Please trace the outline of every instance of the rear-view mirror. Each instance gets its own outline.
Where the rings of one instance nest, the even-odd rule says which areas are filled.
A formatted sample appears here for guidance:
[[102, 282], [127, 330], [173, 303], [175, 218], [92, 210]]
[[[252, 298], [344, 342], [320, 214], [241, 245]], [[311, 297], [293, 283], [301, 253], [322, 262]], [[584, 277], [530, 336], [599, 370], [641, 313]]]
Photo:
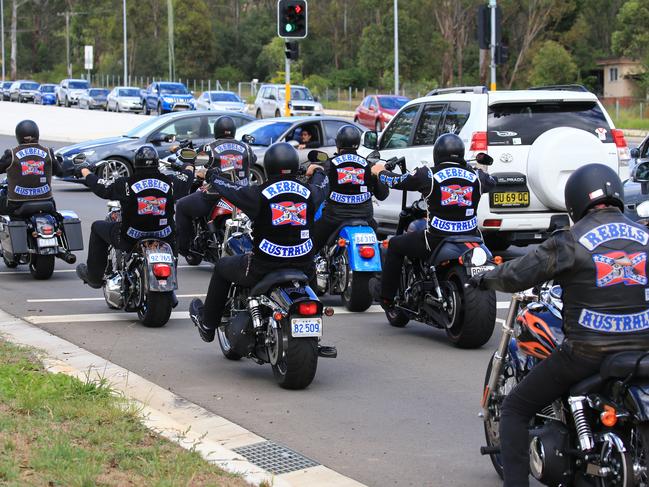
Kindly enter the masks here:
[[633, 181], [641, 183], [645, 183], [649, 182], [649, 161], [647, 162], [640, 163], [635, 166], [632, 171], [632, 177]]
[[175, 134], [156, 134], [152, 136], [152, 138], [148, 141], [153, 144], [167, 143], [171, 143], [175, 141]]
[[378, 149], [378, 135], [376, 131], [366, 131], [363, 135], [362, 145], [367, 148], [373, 150]]
[[72, 160], [75, 165], [80, 165], [85, 163], [86, 162], [86, 158], [85, 154], [81, 153], [75, 155]]
[[290, 140], [286, 142], [296, 148], [298, 147], [300, 143], [298, 141], [292, 140]]
[[255, 137], [251, 135], [247, 134], [243, 135], [241, 140], [245, 143], [250, 145], [254, 144], [255, 140]]
[[312, 150], [308, 153], [307, 158], [308, 160], [313, 163], [321, 163], [325, 162], [329, 159], [329, 155], [327, 153], [320, 151], [316, 150]]
[[366, 156], [366, 159], [370, 160], [371, 162], [375, 161], [379, 161], [381, 156], [379, 151], [375, 150], [371, 152]]
[[210, 156], [211, 155], [206, 152], [199, 152], [196, 157], [195, 164], [197, 166], [206, 166], [209, 164], [210, 160]]
[[271, 94], [272, 95], [269, 95], [268, 99], [272, 100], [276, 100], [276, 99], [275, 95]]
[[632, 159], [636, 159], [640, 157], [640, 152], [638, 148], [634, 148], [630, 150], [630, 156]]
[[487, 166], [492, 165], [494, 161], [492, 157], [485, 153], [481, 152], [477, 154], [475, 159], [477, 163], [483, 165]]

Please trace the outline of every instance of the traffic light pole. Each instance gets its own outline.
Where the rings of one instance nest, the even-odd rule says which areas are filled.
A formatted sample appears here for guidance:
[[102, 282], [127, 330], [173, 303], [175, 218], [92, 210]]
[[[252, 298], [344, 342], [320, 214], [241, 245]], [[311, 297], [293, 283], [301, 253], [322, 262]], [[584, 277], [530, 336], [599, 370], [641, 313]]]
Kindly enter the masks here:
[[291, 79], [290, 66], [291, 62], [287, 57], [285, 60], [285, 108], [285, 116], [289, 118], [291, 114], [290, 112], [291, 90]]
[[496, 18], [497, 8], [496, 0], [489, 0], [490, 16], [491, 20], [490, 39], [491, 65], [490, 66], [491, 78], [490, 88], [491, 92], [496, 90]]

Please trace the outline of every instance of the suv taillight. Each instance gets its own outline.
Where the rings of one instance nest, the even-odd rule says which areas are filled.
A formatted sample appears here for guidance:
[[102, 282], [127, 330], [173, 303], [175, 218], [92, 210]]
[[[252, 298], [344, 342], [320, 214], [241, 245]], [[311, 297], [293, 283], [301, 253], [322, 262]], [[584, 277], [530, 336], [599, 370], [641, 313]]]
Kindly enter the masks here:
[[619, 162], [626, 161], [630, 160], [630, 152], [622, 130], [618, 129], [612, 129], [611, 132], [613, 139], [617, 149], [618, 158]]
[[474, 132], [471, 140], [470, 151], [478, 152], [479, 151], [487, 151], [488, 147], [488, 141], [487, 132]]

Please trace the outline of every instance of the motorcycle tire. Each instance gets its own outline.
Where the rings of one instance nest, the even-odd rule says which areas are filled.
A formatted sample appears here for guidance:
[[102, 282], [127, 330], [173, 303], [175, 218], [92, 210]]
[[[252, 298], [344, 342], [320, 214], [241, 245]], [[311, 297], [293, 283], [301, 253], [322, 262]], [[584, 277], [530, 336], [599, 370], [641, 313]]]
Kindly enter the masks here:
[[496, 312], [496, 296], [493, 290], [480, 290], [472, 287], [464, 288], [469, 279], [463, 267], [455, 264], [448, 272], [445, 279], [455, 287], [454, 293], [456, 293], [455, 304], [458, 308], [451, 323], [446, 327], [447, 337], [456, 347], [470, 349], [478, 348], [487, 343], [491, 337], [495, 326]]
[[169, 321], [173, 305], [173, 301], [172, 292], [147, 292], [143, 301], [138, 310], [138, 317], [144, 326], [153, 328], [162, 327]]
[[[488, 411], [483, 419], [483, 424], [486, 443], [487, 447], [500, 447], [499, 429], [500, 423], [500, 417], [492, 416]], [[491, 461], [496, 472], [502, 480], [503, 476], [503, 466], [500, 453], [492, 453], [494, 454], [489, 454]], [[483, 386], [483, 394], [488, 384], [491, 373], [495, 351], [491, 356], [487, 369]], [[499, 408], [502, 404], [502, 400], [498, 406]], [[495, 435], [499, 435], [496, 439]]]
[[216, 331], [220, 347], [223, 354], [228, 360], [236, 361], [241, 360], [242, 356], [233, 350], [227, 337], [225, 329], [225, 326], [219, 326]]
[[341, 296], [342, 302], [346, 309], [352, 312], [361, 312], [365, 311], [371, 306], [373, 299], [369, 289], [369, 282], [374, 274], [370, 272], [356, 272], [348, 270], [347, 286]]
[[51, 255], [45, 255], [31, 254], [29, 266], [30, 272], [33, 277], [38, 280], [45, 280], [50, 278], [54, 272], [55, 262], [55, 256]]
[[204, 258], [200, 255], [192, 252], [189, 252], [189, 253], [185, 255], [185, 259], [188, 265], [193, 266], [197, 266], [201, 264], [203, 259]]
[[386, 317], [390, 325], [394, 327], [401, 328], [406, 326], [410, 320], [408, 316], [403, 312], [397, 309], [393, 309], [385, 312]]
[[643, 471], [636, 480], [640, 481], [640, 485], [649, 485], [649, 422], [643, 422], [633, 426], [633, 429], [631, 435], [631, 440], [628, 445], [630, 446], [631, 460], [632, 464], [638, 463]]
[[318, 343], [317, 338], [296, 338], [288, 337], [288, 345], [282, 357], [276, 365], [272, 365], [274, 376], [279, 386], [285, 389], [296, 390], [304, 389], [310, 385], [316, 373], [318, 358]]

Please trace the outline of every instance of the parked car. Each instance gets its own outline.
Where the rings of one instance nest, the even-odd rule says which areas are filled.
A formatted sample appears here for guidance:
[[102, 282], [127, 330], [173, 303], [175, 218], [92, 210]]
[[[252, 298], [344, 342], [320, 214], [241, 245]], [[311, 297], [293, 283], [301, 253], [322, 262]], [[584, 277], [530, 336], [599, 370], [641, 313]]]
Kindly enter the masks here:
[[160, 157], [166, 157], [171, 154], [170, 150], [174, 144], [174, 139], [184, 140], [189, 138], [196, 146], [213, 141], [213, 125], [217, 118], [223, 115], [228, 115], [232, 117], [238, 127], [255, 119], [247, 114], [224, 112], [194, 112], [173, 113], [148, 119], [124, 135], [115, 137], [93, 140], [60, 148], [54, 154], [62, 157], [64, 174], [62, 178], [67, 181], [80, 182], [74, 175], [73, 157], [80, 153], [84, 154], [89, 162], [109, 161], [98, 169], [98, 175], [102, 178], [108, 180], [123, 176], [131, 175], [133, 170], [132, 161], [135, 151], [145, 143], [151, 143], [156, 147]]
[[64, 79], [58, 86], [56, 92], [56, 104], [59, 106], [63, 105], [69, 107], [73, 104], [77, 104], [80, 96], [90, 89], [90, 85], [87, 80], [79, 79]]
[[385, 95], [369, 95], [364, 98], [360, 105], [356, 108], [354, 116], [354, 121], [378, 132], [381, 132], [387, 123], [392, 119], [399, 109], [411, 99], [405, 96]]
[[41, 84], [34, 97], [34, 103], [44, 105], [54, 105], [56, 102], [56, 93], [55, 95], [56, 85], [54, 84]]
[[[439, 134], [456, 132], [465, 142], [469, 159], [479, 152], [487, 152], [495, 160], [489, 171], [498, 181], [497, 187], [480, 201], [477, 218], [487, 244], [496, 251], [510, 246], [542, 242], [549, 234], [552, 215], [566, 215], [563, 192], [567, 178], [577, 168], [587, 163], [598, 162], [609, 166], [618, 172], [626, 172], [629, 159], [629, 151], [622, 131], [615, 129], [613, 122], [595, 95], [586, 91], [529, 90], [488, 92], [483, 86], [434, 90], [426, 96], [407, 103], [390, 122], [377, 139], [376, 131], [366, 133], [361, 154], [366, 155], [370, 150], [379, 149], [382, 158], [405, 156], [409, 170], [423, 164], [432, 165], [432, 147]], [[383, 228], [393, 229], [397, 224], [401, 200], [401, 192], [395, 191], [375, 209], [375, 217]]]
[[1, 82], [0, 89], [0, 93], [2, 96], [2, 100], [5, 101], [9, 101], [9, 90], [14, 81], [8, 81]]
[[106, 110], [120, 112], [126, 111], [141, 112], [142, 110], [142, 101], [141, 90], [136, 87], [117, 86], [111, 91], [107, 98], [107, 105]]
[[159, 115], [162, 114], [176, 111], [195, 110], [196, 106], [195, 101], [192, 94], [183, 83], [167, 82], [154, 82], [149, 85], [142, 101], [145, 114], [149, 114], [154, 111]]
[[85, 92], [79, 97], [78, 102], [79, 108], [92, 110], [93, 109], [101, 109], [105, 110], [107, 105], [107, 96], [110, 90], [103, 88], [92, 88]]
[[[281, 84], [267, 84], [261, 86], [258, 92], [254, 105], [254, 113], [258, 119], [273, 117], [279, 117], [283, 115], [285, 110], [285, 85]], [[324, 115], [324, 110], [322, 105], [311, 93], [307, 87], [295, 85], [291, 87], [291, 97], [290, 106], [291, 116]]]
[[28, 80], [20, 80], [14, 82], [11, 86], [9, 90], [9, 101], [16, 101], [20, 103], [31, 101], [33, 101], [35, 93], [36, 93], [40, 85], [37, 82]]
[[[364, 128], [358, 125], [340, 118], [324, 116], [316, 118], [310, 117], [292, 117], [276, 118], [265, 120], [257, 120], [238, 129], [236, 135], [237, 140], [241, 140], [244, 135], [250, 135], [254, 137], [252, 145], [253, 150], [257, 156], [256, 166], [252, 168], [251, 181], [256, 182], [264, 181], [266, 176], [263, 164], [264, 154], [270, 145], [277, 142], [287, 142], [296, 147], [299, 154], [301, 163], [306, 163], [308, 153], [315, 148], [332, 156], [336, 150], [335, 137], [339, 129], [345, 125], [354, 125], [362, 135]], [[300, 149], [301, 132], [305, 130], [310, 131], [312, 143], [310, 147]]]
[[[624, 191], [625, 213], [628, 217], [635, 221], [641, 219], [637, 212], [638, 205], [649, 200], [649, 185], [645, 183], [646, 193], [642, 193], [642, 184], [634, 181], [633, 174], [633, 169], [639, 164], [649, 162], [649, 137], [647, 135], [637, 147], [630, 150], [630, 155], [631, 159], [628, 165], [631, 167], [630, 176], [624, 182]], [[645, 216], [641, 218], [649, 221]]]
[[205, 91], [198, 99], [196, 103], [197, 109], [216, 110], [225, 110], [239, 112], [244, 112], [246, 109], [246, 105], [236, 93], [228, 91]]

